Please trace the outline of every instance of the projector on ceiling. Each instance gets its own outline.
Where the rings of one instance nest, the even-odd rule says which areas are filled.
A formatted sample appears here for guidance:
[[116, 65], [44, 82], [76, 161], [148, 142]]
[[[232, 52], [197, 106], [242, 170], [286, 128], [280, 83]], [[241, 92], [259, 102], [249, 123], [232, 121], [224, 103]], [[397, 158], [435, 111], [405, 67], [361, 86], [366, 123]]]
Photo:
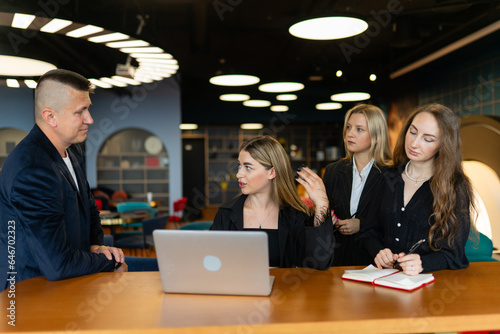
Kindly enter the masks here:
[[135, 75], [135, 72], [136, 68], [130, 65], [122, 64], [118, 64], [116, 68], [116, 75], [133, 79]]

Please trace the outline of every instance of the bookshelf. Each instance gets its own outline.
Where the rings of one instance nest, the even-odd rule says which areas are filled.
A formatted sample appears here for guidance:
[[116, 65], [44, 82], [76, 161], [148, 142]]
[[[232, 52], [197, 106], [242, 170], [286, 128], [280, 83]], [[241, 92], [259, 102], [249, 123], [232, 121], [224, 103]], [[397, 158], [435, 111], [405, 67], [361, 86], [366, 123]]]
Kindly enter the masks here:
[[332, 123], [334, 124], [302, 125], [288, 125], [282, 129], [266, 130], [241, 130], [238, 125], [225, 125], [200, 127], [196, 132], [184, 131], [182, 135], [204, 135], [207, 143], [206, 156], [208, 163], [205, 192], [206, 196], [206, 202], [208, 206], [217, 206], [231, 199], [239, 193], [238, 183], [236, 178], [238, 151], [240, 146], [245, 140], [257, 135], [268, 134], [279, 140], [289, 155], [292, 168], [299, 168], [303, 163], [319, 173], [327, 164], [340, 158], [343, 154], [342, 141], [342, 124]]
[[[98, 153], [97, 166], [97, 179], [98, 187], [105, 187], [114, 191], [123, 190], [129, 194], [131, 198], [142, 201], [146, 200], [148, 191], [152, 193], [154, 201], [161, 201], [167, 206], [169, 202], [169, 164], [168, 155], [163, 145], [156, 147], [151, 147], [146, 144], [150, 138], [157, 138], [146, 131], [138, 129], [127, 129], [119, 132], [108, 139], [103, 145]], [[162, 207], [162, 211], [169, 209]]]

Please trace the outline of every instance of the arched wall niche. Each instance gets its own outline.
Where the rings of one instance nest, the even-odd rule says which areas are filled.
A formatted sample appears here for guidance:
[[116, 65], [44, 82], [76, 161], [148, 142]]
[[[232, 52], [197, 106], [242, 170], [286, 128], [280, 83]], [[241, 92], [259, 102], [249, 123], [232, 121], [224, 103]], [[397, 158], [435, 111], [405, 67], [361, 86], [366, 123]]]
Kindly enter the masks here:
[[97, 155], [97, 188], [113, 191], [124, 190], [135, 201], [146, 201], [149, 192], [153, 199], [166, 209], [169, 202], [169, 159], [168, 150], [162, 140], [151, 131], [139, 128], [126, 128], [113, 133], [102, 143]]
[[[483, 209], [483, 216], [478, 219], [478, 229], [492, 239], [493, 243], [496, 248], [500, 248], [500, 117], [490, 116], [470, 116], [460, 119], [460, 134], [462, 139], [464, 166], [464, 170], [471, 180], [476, 193], [480, 198], [480, 205]], [[489, 220], [489, 228], [485, 224], [486, 215]]]

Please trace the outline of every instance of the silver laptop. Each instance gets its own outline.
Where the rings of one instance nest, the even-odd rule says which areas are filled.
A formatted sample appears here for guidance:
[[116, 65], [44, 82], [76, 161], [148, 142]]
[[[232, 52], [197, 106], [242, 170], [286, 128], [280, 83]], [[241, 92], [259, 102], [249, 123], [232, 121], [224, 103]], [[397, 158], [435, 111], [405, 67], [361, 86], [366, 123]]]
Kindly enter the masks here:
[[269, 275], [269, 263], [267, 233], [258, 231], [205, 231], [183, 230], [154, 230], [153, 235], [163, 290], [169, 293], [241, 295], [268, 296], [271, 292], [275, 277]]

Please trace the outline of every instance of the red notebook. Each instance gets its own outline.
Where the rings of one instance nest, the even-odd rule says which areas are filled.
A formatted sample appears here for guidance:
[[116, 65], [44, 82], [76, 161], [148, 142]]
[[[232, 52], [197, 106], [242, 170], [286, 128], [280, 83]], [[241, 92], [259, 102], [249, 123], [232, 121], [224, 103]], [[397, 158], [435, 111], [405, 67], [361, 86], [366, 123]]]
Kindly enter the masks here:
[[372, 284], [386, 287], [411, 291], [433, 282], [435, 279], [432, 274], [421, 274], [414, 276], [410, 276], [403, 273], [403, 272], [396, 269], [379, 269], [372, 265], [371, 265], [359, 270], [346, 270], [342, 276], [343, 279], [372, 283]]

